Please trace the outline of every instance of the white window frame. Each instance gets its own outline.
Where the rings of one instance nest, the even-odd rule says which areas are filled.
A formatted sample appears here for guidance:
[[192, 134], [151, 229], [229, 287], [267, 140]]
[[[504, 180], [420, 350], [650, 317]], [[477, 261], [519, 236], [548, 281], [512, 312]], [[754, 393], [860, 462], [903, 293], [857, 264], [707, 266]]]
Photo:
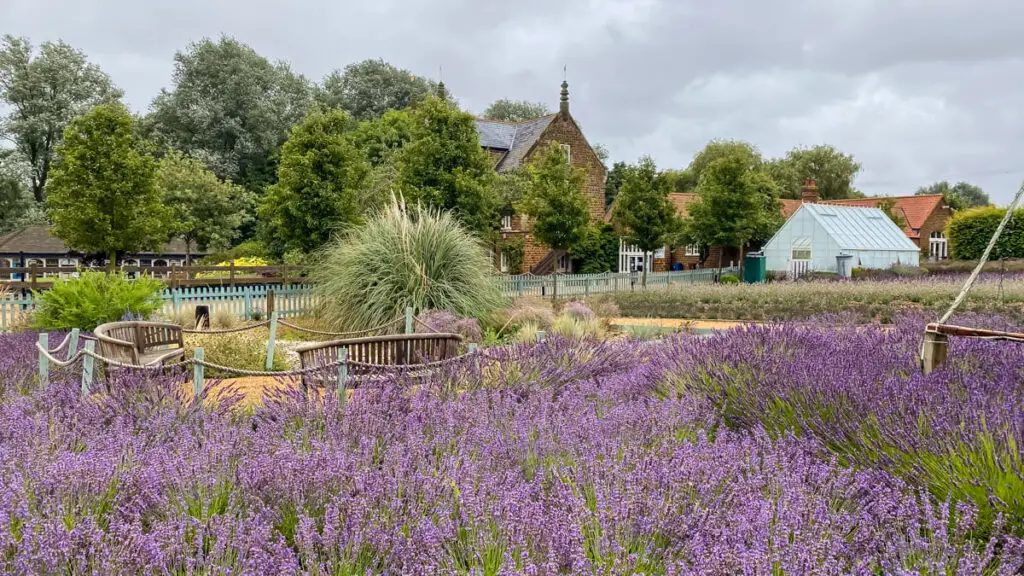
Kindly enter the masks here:
[[933, 260], [944, 260], [948, 258], [948, 240], [942, 231], [934, 231], [930, 233], [929, 242], [929, 257]]
[[685, 256], [692, 257], [700, 257], [700, 249], [699, 244], [688, 244], [685, 249]]
[[560, 145], [561, 149], [565, 151], [567, 162], [571, 163], [571, 146], [568, 144], [561, 144], [560, 142]]
[[508, 257], [506, 253], [502, 249], [499, 256], [499, 266], [500, 272], [508, 274], [509, 270], [509, 266]]
[[633, 268], [640, 264], [649, 272], [653, 272], [654, 253], [641, 251], [636, 245], [626, 245], [624, 240], [620, 239], [619, 262], [619, 273], [630, 273], [634, 272]]
[[501, 219], [501, 230], [505, 231], [512, 230], [512, 214], [503, 215]]

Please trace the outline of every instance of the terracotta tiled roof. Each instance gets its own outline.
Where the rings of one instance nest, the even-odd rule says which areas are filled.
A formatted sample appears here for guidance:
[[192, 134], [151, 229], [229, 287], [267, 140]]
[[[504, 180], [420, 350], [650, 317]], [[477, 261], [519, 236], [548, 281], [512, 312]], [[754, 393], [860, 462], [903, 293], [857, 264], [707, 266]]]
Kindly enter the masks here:
[[670, 193], [668, 196], [669, 200], [675, 205], [678, 217], [688, 217], [688, 205], [696, 199], [698, 195], [694, 193]]
[[871, 207], [877, 207], [883, 201], [893, 201], [893, 206], [907, 222], [906, 233], [908, 237], [919, 238], [921, 229], [930, 215], [938, 208], [943, 205], [944, 199], [943, 194], [929, 194], [923, 195], [892, 197], [879, 197], [839, 200], [827, 200], [819, 203], [848, 206]]
[[[21, 252], [32, 254], [65, 254], [71, 252], [66, 246], [62, 240], [52, 235], [48, 226], [32, 226], [0, 237], [0, 253], [11, 254], [17, 254]], [[184, 242], [176, 238], [163, 246], [160, 251], [155, 254], [170, 255], [184, 255], [186, 251]], [[195, 248], [193, 252], [196, 256], [205, 253]], [[139, 254], [153, 254], [149, 252], [143, 252]]]
[[781, 210], [783, 217], [787, 220], [799, 209], [803, 202], [801, 200], [789, 199], [780, 199], [782, 206], [782, 210]]

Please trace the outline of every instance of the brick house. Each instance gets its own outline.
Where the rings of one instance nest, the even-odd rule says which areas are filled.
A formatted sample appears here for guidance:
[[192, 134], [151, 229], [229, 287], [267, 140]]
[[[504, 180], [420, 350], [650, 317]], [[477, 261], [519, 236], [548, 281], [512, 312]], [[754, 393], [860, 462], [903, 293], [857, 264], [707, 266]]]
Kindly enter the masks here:
[[877, 197], [854, 199], [821, 201], [825, 204], [862, 207], [880, 207], [887, 204], [891, 206], [890, 210], [902, 220], [905, 234], [920, 248], [922, 260], [942, 260], [948, 258], [949, 253], [945, 229], [953, 211], [946, 203], [943, 194], [927, 194], [923, 195], [892, 197]]
[[[562, 82], [559, 112], [538, 118], [513, 123], [480, 119], [476, 121], [481, 146], [490, 154], [497, 172], [504, 173], [516, 170], [529, 164], [537, 151], [546, 148], [553, 142], [560, 143], [567, 152], [571, 165], [586, 169], [584, 190], [590, 209], [591, 219], [601, 221], [604, 214], [604, 186], [607, 170], [585, 137], [579, 125], [569, 112], [568, 83]], [[523, 270], [538, 274], [547, 274], [553, 272], [569, 272], [573, 269], [570, 259], [564, 250], [555, 251], [535, 240], [530, 233], [528, 218], [509, 208], [502, 216], [500, 233], [504, 242], [522, 238], [524, 243]], [[495, 257], [495, 265], [504, 272], [508, 272], [508, 263], [500, 251]]]

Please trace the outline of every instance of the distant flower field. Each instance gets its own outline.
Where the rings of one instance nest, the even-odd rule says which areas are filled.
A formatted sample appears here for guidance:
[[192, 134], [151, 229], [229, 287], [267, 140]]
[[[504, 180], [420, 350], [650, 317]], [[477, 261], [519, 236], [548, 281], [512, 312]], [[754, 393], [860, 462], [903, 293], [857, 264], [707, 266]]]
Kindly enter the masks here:
[[[897, 315], [893, 329], [842, 327], [815, 321], [730, 331], [707, 339], [682, 335], [659, 341], [568, 342], [556, 338], [546, 344], [491, 349], [492, 362], [452, 369], [414, 389], [399, 381], [357, 391], [344, 407], [283, 394], [256, 408], [194, 407], [174, 393], [182, 383], [127, 374], [112, 376], [108, 393], [83, 399], [76, 373], [54, 374], [45, 390], [36, 383], [34, 334], [0, 336], [0, 571], [17, 574], [666, 574], [1018, 574], [1024, 557], [1024, 387], [1021, 382], [1024, 348], [1010, 344], [954, 341], [948, 368], [923, 378], [914, 362], [924, 317]], [[1006, 317], [972, 316], [963, 321], [996, 328], [1013, 326]]]

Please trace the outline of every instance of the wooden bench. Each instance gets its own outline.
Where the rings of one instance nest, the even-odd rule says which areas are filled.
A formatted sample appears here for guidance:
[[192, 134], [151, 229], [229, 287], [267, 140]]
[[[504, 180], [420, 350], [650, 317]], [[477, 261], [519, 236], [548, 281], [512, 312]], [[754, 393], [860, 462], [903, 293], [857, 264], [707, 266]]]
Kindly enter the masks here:
[[[339, 349], [347, 349], [347, 360], [352, 363], [349, 367], [349, 375], [371, 374], [375, 371], [372, 367], [357, 364], [367, 364], [375, 366], [403, 366], [415, 371], [419, 367], [428, 368], [425, 364], [442, 361], [457, 357], [463, 339], [460, 335], [447, 333], [428, 333], [379, 336], [358, 338], [316, 343], [296, 348], [303, 369], [332, 364], [337, 362]], [[330, 379], [330, 376], [312, 378], [312, 380]]]
[[99, 355], [115, 361], [136, 366], [161, 365], [170, 359], [184, 356], [184, 345], [182, 329], [179, 325], [168, 323], [136, 321], [105, 323], [96, 328], [95, 333], [99, 348]]

